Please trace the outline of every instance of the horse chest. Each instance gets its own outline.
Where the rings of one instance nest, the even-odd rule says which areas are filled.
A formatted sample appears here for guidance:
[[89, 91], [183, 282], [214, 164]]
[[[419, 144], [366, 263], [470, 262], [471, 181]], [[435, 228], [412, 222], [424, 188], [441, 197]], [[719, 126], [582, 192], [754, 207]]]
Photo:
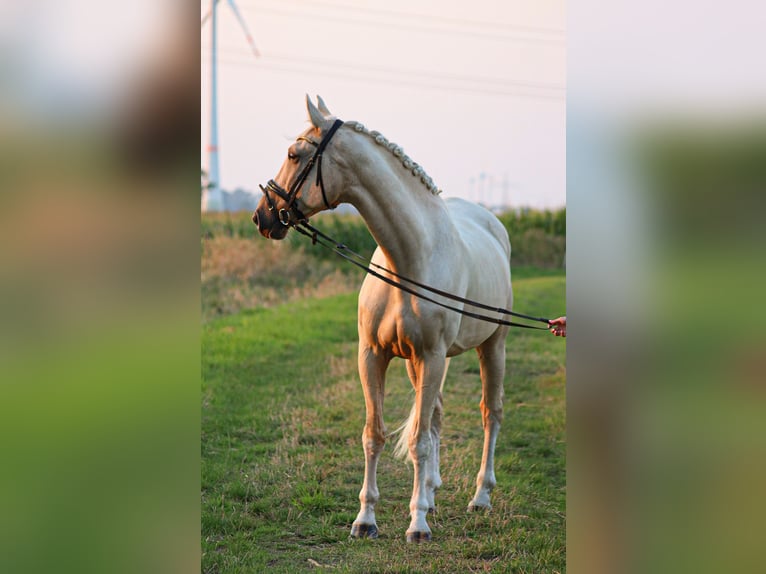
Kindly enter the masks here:
[[373, 347], [385, 350], [392, 355], [404, 358], [411, 358], [427, 350], [443, 345], [444, 323], [444, 315], [441, 311], [424, 313], [422, 309], [414, 309], [407, 303], [389, 301], [385, 304], [369, 307], [359, 306], [359, 332], [361, 340]]

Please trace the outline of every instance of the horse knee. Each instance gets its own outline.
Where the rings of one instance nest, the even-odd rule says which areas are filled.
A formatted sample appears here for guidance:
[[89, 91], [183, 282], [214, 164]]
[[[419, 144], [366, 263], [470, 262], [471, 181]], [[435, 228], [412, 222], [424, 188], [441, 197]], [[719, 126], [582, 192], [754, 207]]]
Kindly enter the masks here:
[[485, 427], [492, 423], [501, 424], [504, 417], [503, 400], [498, 401], [493, 405], [487, 405], [483, 399], [480, 406], [482, 416], [482, 420]]
[[386, 442], [385, 435], [381, 432], [374, 431], [365, 427], [362, 436], [362, 442], [365, 453], [373, 456], [379, 454], [382, 450]]

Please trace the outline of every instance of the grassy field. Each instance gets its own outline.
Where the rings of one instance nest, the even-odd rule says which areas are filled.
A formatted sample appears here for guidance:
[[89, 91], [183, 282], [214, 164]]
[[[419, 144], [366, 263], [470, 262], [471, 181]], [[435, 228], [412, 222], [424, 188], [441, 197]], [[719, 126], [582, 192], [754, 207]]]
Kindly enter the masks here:
[[[493, 572], [548, 573], [565, 571], [565, 342], [544, 332], [513, 330], [509, 337], [505, 419], [496, 448], [497, 484], [491, 513], [466, 514], [479, 466], [482, 440], [478, 362], [474, 352], [453, 359], [445, 387], [442, 450], [442, 487], [437, 496], [437, 513], [430, 521], [435, 540], [429, 544], [409, 545], [404, 542], [412, 480], [412, 465], [393, 458], [388, 444], [379, 464], [380, 503], [375, 507], [381, 536], [378, 540], [349, 540], [350, 525], [356, 515], [364, 465], [360, 438], [364, 420], [364, 402], [356, 371], [356, 293], [293, 299], [288, 303], [242, 311], [218, 318], [209, 315], [202, 332], [202, 571], [207, 573], [306, 572], [324, 569], [336, 572]], [[514, 277], [517, 310], [533, 314], [557, 315], [565, 310], [563, 271], [548, 271], [538, 278], [529, 270]], [[389, 368], [385, 420], [391, 430], [407, 416], [413, 395], [402, 361], [394, 361]]]

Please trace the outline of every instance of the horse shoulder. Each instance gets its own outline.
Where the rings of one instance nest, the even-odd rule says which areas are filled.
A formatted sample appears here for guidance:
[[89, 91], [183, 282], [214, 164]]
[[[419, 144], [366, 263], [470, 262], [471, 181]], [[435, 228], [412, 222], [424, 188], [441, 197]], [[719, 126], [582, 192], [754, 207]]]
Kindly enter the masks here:
[[[444, 347], [444, 336], [456, 332], [460, 321], [459, 316], [430, 303], [416, 298], [387, 284], [372, 276], [368, 275], [363, 282], [359, 297], [358, 308], [358, 325], [360, 341], [363, 345], [389, 350], [395, 356], [410, 358], [424, 350]], [[380, 265], [386, 266], [385, 258], [376, 256], [373, 260]]]

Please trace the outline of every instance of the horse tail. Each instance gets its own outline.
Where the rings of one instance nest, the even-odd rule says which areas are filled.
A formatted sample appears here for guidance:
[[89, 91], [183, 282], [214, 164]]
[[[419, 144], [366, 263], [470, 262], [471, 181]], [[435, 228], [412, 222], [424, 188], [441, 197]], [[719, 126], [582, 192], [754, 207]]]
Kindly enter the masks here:
[[413, 429], [417, 403], [414, 401], [408, 417], [404, 423], [396, 429], [393, 434], [399, 434], [393, 453], [396, 458], [405, 459], [409, 452], [409, 438], [412, 433]]
[[[413, 400], [413, 404], [408, 417], [405, 422], [392, 432], [391, 435], [399, 435], [394, 448], [393, 453], [396, 458], [405, 459], [409, 453], [409, 439], [412, 434], [415, 422], [417, 402]], [[442, 393], [449, 365], [450, 358], [446, 358], [444, 372], [440, 386], [440, 394]]]

